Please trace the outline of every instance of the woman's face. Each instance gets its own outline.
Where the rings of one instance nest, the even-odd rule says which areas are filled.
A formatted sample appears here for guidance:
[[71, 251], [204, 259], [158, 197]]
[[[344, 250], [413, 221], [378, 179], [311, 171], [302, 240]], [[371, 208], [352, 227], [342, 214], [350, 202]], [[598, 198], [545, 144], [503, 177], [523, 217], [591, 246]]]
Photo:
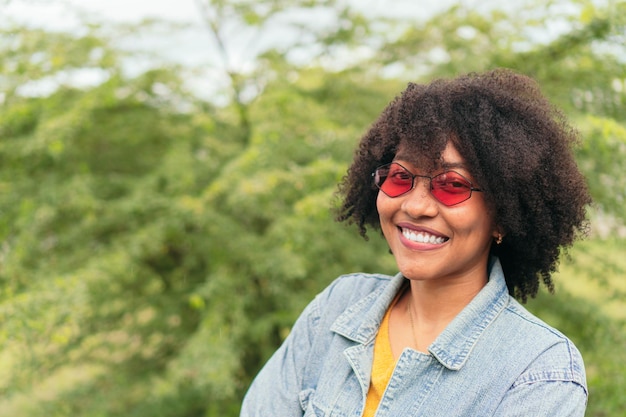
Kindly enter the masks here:
[[[497, 233], [493, 218], [485, 202], [483, 193], [474, 191], [469, 199], [452, 206], [447, 206], [438, 201], [429, 191], [429, 179], [416, 177], [413, 189], [405, 194], [394, 198], [388, 196], [382, 192], [378, 192], [377, 205], [382, 231], [396, 260], [400, 272], [406, 277], [413, 280], [487, 280], [487, 264], [492, 240]], [[450, 141], [442, 154], [442, 165], [459, 173], [471, 181], [474, 187], [479, 187], [464, 164], [464, 160]], [[423, 172], [410, 162], [410, 155], [404, 155], [401, 147], [394, 160], [409, 170], [412, 174], [431, 176], [438, 174], [446, 170], [442, 167], [434, 172]]]

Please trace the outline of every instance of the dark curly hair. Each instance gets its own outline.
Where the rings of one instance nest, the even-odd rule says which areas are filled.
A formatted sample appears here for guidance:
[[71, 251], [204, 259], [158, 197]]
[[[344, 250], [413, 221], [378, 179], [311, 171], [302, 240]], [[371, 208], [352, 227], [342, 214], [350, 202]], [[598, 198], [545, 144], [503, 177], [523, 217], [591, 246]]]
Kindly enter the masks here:
[[341, 201], [336, 220], [357, 223], [362, 236], [366, 237], [366, 226], [381, 230], [376, 203], [378, 190], [373, 184], [371, 173], [379, 166], [392, 161], [400, 145], [407, 149], [418, 165], [428, 170], [436, 166], [447, 143], [451, 142], [461, 155], [480, 188], [500, 230], [505, 237], [501, 245], [492, 245], [492, 253], [500, 258], [510, 293], [523, 302], [536, 295], [541, 281], [553, 292], [552, 274], [556, 269], [561, 249], [569, 247], [586, 227], [586, 209], [591, 200], [585, 181], [574, 160], [572, 149], [578, 140], [578, 134], [567, 122], [563, 114], [549, 103], [534, 80], [506, 69], [499, 69], [490, 72], [464, 75], [454, 79], [438, 79], [427, 85], [409, 84], [406, 90], [389, 104], [361, 140], [352, 164], [338, 190]]

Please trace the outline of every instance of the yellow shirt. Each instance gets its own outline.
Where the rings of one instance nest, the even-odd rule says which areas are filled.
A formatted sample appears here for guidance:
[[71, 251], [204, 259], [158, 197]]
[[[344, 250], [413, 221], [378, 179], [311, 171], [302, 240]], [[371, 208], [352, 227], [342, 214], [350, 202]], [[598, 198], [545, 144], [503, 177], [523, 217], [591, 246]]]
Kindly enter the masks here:
[[371, 379], [364, 410], [362, 417], [374, 417], [382, 397], [390, 379], [396, 364], [396, 361], [392, 354], [389, 336], [389, 319], [391, 311], [397, 300], [397, 297], [386, 312], [375, 340]]

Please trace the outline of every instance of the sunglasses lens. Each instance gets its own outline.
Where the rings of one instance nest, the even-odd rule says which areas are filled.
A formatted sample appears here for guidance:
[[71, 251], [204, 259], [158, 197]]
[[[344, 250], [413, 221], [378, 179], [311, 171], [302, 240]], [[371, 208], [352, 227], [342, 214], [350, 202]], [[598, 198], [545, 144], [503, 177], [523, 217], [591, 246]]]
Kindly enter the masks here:
[[462, 202], [470, 198], [472, 189], [471, 183], [465, 178], [459, 174], [453, 171], [449, 171], [433, 177], [431, 183], [431, 192], [435, 198], [445, 205], [454, 205]]
[[391, 197], [397, 197], [411, 190], [413, 185], [413, 176], [406, 170], [397, 164], [392, 164], [380, 168], [376, 171], [375, 178], [375, 184], [386, 194]]
[[[470, 198], [472, 193], [472, 183], [460, 174], [454, 171], [448, 171], [433, 177], [430, 182], [431, 186], [431, 193], [438, 201], [447, 206], [458, 204]], [[413, 188], [414, 180], [416, 176], [400, 165], [396, 163], [393, 163], [379, 168], [374, 172], [374, 179], [375, 185], [389, 197], [398, 197], [408, 192]]]

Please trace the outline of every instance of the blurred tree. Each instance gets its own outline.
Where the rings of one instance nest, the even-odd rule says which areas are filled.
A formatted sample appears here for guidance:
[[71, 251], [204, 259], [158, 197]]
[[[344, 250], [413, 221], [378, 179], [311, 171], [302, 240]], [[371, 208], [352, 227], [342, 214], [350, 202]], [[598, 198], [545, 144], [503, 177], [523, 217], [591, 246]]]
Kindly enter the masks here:
[[250, 118], [250, 104], [261, 95], [268, 83], [279, 77], [289, 76], [290, 70], [297, 71], [298, 67], [318, 64], [323, 60], [345, 66], [345, 54], [350, 54], [352, 49], [364, 41], [370, 33], [369, 21], [346, 2], [339, 0], [312, 1], [308, 0], [274, 0], [261, 3], [253, 0], [234, 1], [222, 0], [195, 0], [213, 41], [214, 50], [218, 58], [216, 66], [225, 77], [228, 86], [226, 94], [238, 112], [244, 142], [250, 141], [252, 134], [252, 124]]
[[[366, 88], [358, 84], [356, 74], [328, 74], [318, 69], [298, 72], [294, 78], [279, 77], [250, 105], [254, 134], [246, 142], [236, 139], [241, 131], [240, 121], [231, 122], [239, 107], [216, 108], [186, 93], [173, 68], [149, 71], [133, 79], [125, 76], [117, 55], [97, 28], [83, 36], [24, 30], [5, 32], [5, 95], [2, 103], [0, 157], [0, 202], [3, 251], [0, 267], [2, 285], [0, 316], [6, 325], [0, 337], [2, 355], [7, 361], [5, 377], [0, 380], [4, 399], [0, 404], [0, 414], [21, 415], [196, 415], [204, 410], [211, 415], [233, 415], [251, 376], [284, 336], [295, 315], [314, 292], [345, 269], [377, 269], [391, 258], [374, 256], [383, 249], [353, 253], [351, 249], [360, 238], [347, 229], [339, 232], [331, 241], [317, 238], [335, 229], [329, 211], [331, 195], [351, 153], [354, 140], [387, 100], [386, 83]], [[93, 85], [80, 88], [68, 72], [79, 74], [93, 65], [101, 76]], [[271, 57], [281, 67], [281, 56]]]
[[[215, 174], [219, 161], [236, 153], [238, 146], [217, 141], [212, 133], [228, 134], [228, 125], [221, 130], [208, 104], [202, 103], [203, 112], [181, 112], [177, 107], [194, 107], [196, 99], [184, 93], [173, 69], [149, 71], [133, 79], [125, 78], [115, 53], [96, 32], [80, 36], [23, 30], [2, 33], [4, 94], [0, 116], [0, 194], [2, 257], [0, 265], [2, 330], [0, 341], [7, 367], [0, 388], [5, 395], [0, 414], [17, 415], [86, 415], [99, 407], [112, 415], [123, 414], [143, 401], [136, 393], [147, 394], [152, 387], [150, 379], [162, 373], [198, 326], [200, 315], [191, 300], [194, 287], [205, 279], [207, 236], [189, 204], [189, 196], [199, 193]], [[101, 76], [96, 84], [80, 89], [73, 85], [79, 75], [93, 66]], [[35, 402], [20, 396], [41, 393]]]
[[[374, 234], [364, 244], [355, 230], [335, 224], [329, 211], [335, 186], [344, 173], [359, 136], [406, 82], [507, 65], [537, 77], [552, 99], [576, 118], [585, 134], [579, 157], [601, 211], [617, 224], [625, 217], [623, 202], [624, 120], [623, 1], [603, 9], [581, 1], [555, 1], [544, 7], [525, 0], [511, 14], [490, 3], [484, 10], [455, 6], [422, 23], [404, 18], [366, 18], [340, 1], [197, 1], [213, 41], [220, 51], [225, 100], [209, 104], [190, 93], [182, 80], [187, 70], [167, 64], [131, 77], [123, 68], [124, 53], [110, 45], [111, 28], [88, 25], [82, 34], [52, 33], [40, 30], [6, 29], [0, 33], [0, 315], [0, 362], [4, 371], [0, 379], [0, 415], [25, 416], [235, 416], [249, 381], [288, 332], [291, 323], [311, 297], [339, 274], [360, 270], [393, 273], [395, 266], [382, 239]], [[594, 390], [624, 387], [596, 376], [613, 364], [591, 355]], [[592, 415], [619, 411], [625, 402], [591, 406]], [[553, 307], [558, 321], [570, 317], [569, 298]], [[615, 334], [600, 331], [582, 334], [581, 338], [620, 340]], [[270, 26], [286, 40], [272, 44]], [[236, 49], [248, 41], [255, 45], [247, 53]], [[542, 31], [559, 23], [560, 33]], [[614, 274], [622, 266], [608, 260]], [[143, 28], [126, 28], [124, 34]]]

